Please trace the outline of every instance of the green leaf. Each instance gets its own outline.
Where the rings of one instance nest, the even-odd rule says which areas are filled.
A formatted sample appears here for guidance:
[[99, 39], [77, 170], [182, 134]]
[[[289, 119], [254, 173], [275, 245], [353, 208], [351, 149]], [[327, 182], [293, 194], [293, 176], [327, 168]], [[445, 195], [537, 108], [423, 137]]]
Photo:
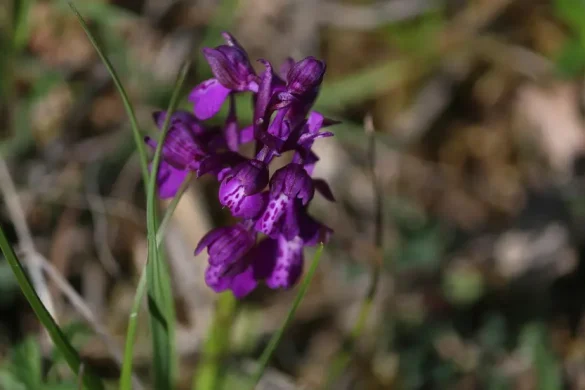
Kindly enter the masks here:
[[583, 38], [585, 31], [585, 3], [581, 0], [555, 0], [553, 4], [555, 15], [573, 29], [574, 32]]
[[40, 347], [37, 341], [34, 337], [27, 337], [12, 350], [12, 360], [14, 367], [14, 372], [21, 382], [25, 384], [28, 389], [36, 389], [41, 388], [42, 380], [41, 357]]
[[[62, 331], [65, 336], [69, 342], [73, 345], [81, 348], [88, 342], [93, 333], [92, 329], [85, 324], [80, 322], [72, 322], [61, 327]], [[59, 350], [53, 350], [52, 363], [54, 365], [61, 363], [64, 357]]]
[[577, 39], [568, 39], [559, 54], [556, 60], [556, 65], [558, 73], [562, 76], [571, 78], [583, 74], [585, 67], [585, 46]]
[[30, 31], [30, 27], [28, 23], [30, 8], [34, 0], [15, 0], [14, 2], [15, 6], [14, 11], [14, 28], [12, 40], [13, 47], [15, 51], [19, 52], [27, 45]]
[[112, 78], [122, 100], [126, 112], [129, 118], [134, 137], [134, 139], [139, 156], [144, 184], [146, 190], [149, 177], [148, 164], [148, 159], [145, 145], [143, 141], [143, 136], [140, 130], [134, 110], [123, 85], [120, 80], [115, 69], [97, 42], [85, 21], [74, 5], [69, 1], [69, 6], [75, 14], [86, 34]]
[[[9, 263], [23, 293], [36, 315], [51, 337], [56, 347], [60, 349], [72, 371], [76, 374], [78, 373], [82, 364], [80, 357], [78, 353], [69, 342], [61, 330], [42, 303], [24, 270], [13, 249], [7, 239], [3, 229], [0, 226], [0, 247], [5, 257]], [[83, 382], [86, 387], [91, 390], [95, 389], [99, 390], [103, 389], [103, 385], [100, 379], [92, 373], [91, 368], [86, 368], [83, 377]]]
[[560, 365], [550, 347], [547, 335], [548, 333], [546, 327], [541, 323], [532, 323], [527, 325], [523, 328], [519, 337], [521, 352], [531, 360], [538, 382], [537, 388], [540, 390], [556, 390], [562, 388], [562, 378]]
[[419, 52], [426, 52], [431, 47], [437, 47], [437, 38], [445, 26], [445, 22], [442, 9], [438, 8], [430, 11], [413, 20], [390, 24], [384, 29], [389, 41], [397, 46], [401, 50], [408, 53]]
[[33, 390], [33, 388], [27, 388], [27, 386], [18, 379], [16, 375], [15, 375], [10, 371], [4, 368], [0, 370], [0, 390]]

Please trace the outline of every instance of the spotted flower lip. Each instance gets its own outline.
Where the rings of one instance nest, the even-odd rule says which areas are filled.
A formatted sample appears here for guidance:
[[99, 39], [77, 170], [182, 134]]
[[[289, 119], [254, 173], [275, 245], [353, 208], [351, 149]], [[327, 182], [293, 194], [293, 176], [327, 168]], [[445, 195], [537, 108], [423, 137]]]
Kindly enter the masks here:
[[268, 170], [265, 163], [257, 160], [250, 160], [236, 166], [222, 181], [219, 192], [219, 198], [220, 202], [223, 206], [227, 206], [235, 217], [250, 218], [254, 218], [264, 209], [268, 199], [268, 193], [259, 193], [268, 185], [269, 175]]
[[296, 204], [307, 205], [314, 195], [314, 188], [312, 180], [303, 167], [299, 164], [291, 163], [275, 172], [270, 182], [270, 197], [265, 210], [258, 219], [255, 225], [256, 230], [274, 238], [280, 234], [284, 224], [284, 229], [288, 229], [288, 224], [296, 220], [295, 213], [297, 209]]
[[195, 250], [195, 255], [199, 254], [206, 247], [209, 255], [209, 265], [230, 265], [235, 263], [247, 253], [255, 245], [255, 236], [241, 224], [237, 224], [232, 226], [216, 228], [205, 235], [198, 244]]

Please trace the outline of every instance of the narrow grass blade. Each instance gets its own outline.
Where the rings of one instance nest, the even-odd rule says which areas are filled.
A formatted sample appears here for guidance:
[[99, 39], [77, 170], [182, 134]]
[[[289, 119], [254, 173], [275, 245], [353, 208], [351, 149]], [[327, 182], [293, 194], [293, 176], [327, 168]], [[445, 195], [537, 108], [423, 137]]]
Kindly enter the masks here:
[[[69, 366], [76, 375], [79, 371], [83, 364], [78, 353], [69, 342], [61, 330], [42, 303], [26, 274], [12, 247], [8, 241], [2, 228], [0, 226], [0, 247], [15, 276], [22, 291], [42, 325], [45, 327], [56, 347], [60, 350]], [[87, 367], [83, 379], [83, 383], [89, 390], [101, 390], [104, 388], [101, 380], [90, 371]]]
[[220, 388], [222, 381], [223, 375], [221, 375], [221, 360], [229, 346], [230, 332], [235, 314], [236, 302], [235, 298], [231, 292], [224, 292], [219, 298], [215, 309], [214, 318], [203, 348], [201, 361], [198, 365], [196, 374], [193, 379], [192, 390], [216, 390]]
[[145, 145], [134, 110], [123, 85], [120, 80], [115, 69], [94, 37], [85, 21], [74, 5], [70, 1], [69, 5], [78, 19], [88, 38], [93, 46], [110, 74], [122, 100], [125, 109], [129, 118], [139, 156], [144, 185], [146, 190], [149, 176], [148, 167], [148, 159]]
[[181, 89], [189, 69], [190, 63], [186, 63], [182, 68], [178, 77], [167, 111], [160, 138], [154, 154], [151, 170], [151, 178], [148, 183], [147, 200], [148, 259], [146, 268], [147, 276], [148, 299], [153, 347], [154, 376], [155, 388], [163, 390], [171, 388], [175, 370], [174, 341], [175, 320], [174, 307], [169, 269], [157, 245], [157, 233], [158, 227], [155, 204], [156, 198], [156, 179], [161, 159], [164, 140], [168, 131], [171, 117], [178, 104]]
[[359, 314], [352, 330], [341, 347], [341, 349], [336, 355], [330, 368], [325, 384], [324, 389], [328, 389], [333, 388], [333, 384], [346, 368], [350, 361], [352, 349], [356, 341], [362, 333], [372, 308], [379, 282], [382, 269], [383, 255], [383, 217], [384, 199], [383, 192], [376, 174], [376, 141], [374, 137], [374, 128], [365, 126], [368, 133], [369, 148], [368, 152], [370, 173], [372, 181], [372, 188], [375, 195], [375, 211], [373, 245], [376, 250], [376, 255], [371, 270], [371, 281], [367, 293], [364, 298], [361, 306]]
[[[146, 289], [146, 270], [143, 268], [137, 287], [133, 303], [129, 317], [123, 363], [119, 389], [124, 390], [132, 389], [132, 366], [135, 336], [138, 322], [138, 315]], [[177, 193], [168, 206], [158, 230], [156, 239], [157, 245], [160, 248], [167, 225], [175, 210], [193, 175], [189, 173], [181, 185]]]
[[260, 365], [253, 378], [251, 390], [254, 390], [256, 386], [259, 382], [269, 362], [285, 331], [292, 321], [296, 312], [306, 293], [318, 266], [323, 249], [323, 244], [320, 244], [314, 256], [310, 267], [300, 287], [297, 295], [283, 323], [280, 328], [272, 337], [260, 358]]

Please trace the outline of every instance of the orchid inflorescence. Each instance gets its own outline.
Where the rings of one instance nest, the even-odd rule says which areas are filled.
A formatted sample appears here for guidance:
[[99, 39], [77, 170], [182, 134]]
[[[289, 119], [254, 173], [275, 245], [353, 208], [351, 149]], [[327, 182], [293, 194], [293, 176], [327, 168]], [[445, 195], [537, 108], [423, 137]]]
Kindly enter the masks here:
[[[177, 111], [172, 114], [169, 128], [162, 150], [162, 158], [156, 180], [160, 198], [173, 198], [190, 171], [199, 177], [206, 174], [214, 175], [220, 183], [218, 201], [240, 220], [235, 225], [213, 229], [202, 238], [195, 251], [197, 255], [206, 247], [209, 255], [205, 279], [208, 286], [218, 293], [230, 289], [237, 298], [242, 298], [254, 290], [261, 280], [270, 288], [290, 288], [299, 280], [303, 266], [303, 249], [328, 240], [333, 231], [309, 215], [307, 210], [316, 190], [329, 200], [334, 201], [330, 188], [324, 180], [312, 178], [315, 165], [319, 158], [311, 149], [316, 139], [333, 135], [320, 129], [337, 123], [311, 109], [316, 99], [326, 68], [325, 63], [311, 56], [297, 62], [290, 58], [286, 60], [277, 75], [269, 61], [259, 60], [265, 69], [260, 75], [256, 74], [245, 51], [232, 35], [223, 33], [226, 44], [213, 48], [203, 48], [203, 53], [215, 77], [201, 83], [192, 90], [188, 98], [194, 105], [193, 113], [186, 111]], [[254, 110], [254, 120], [251, 126], [240, 128], [238, 124], [234, 94], [251, 92]], [[223, 128], [208, 126], [201, 122], [216, 116], [226, 99], [229, 105], [229, 111]], [[269, 176], [269, 163], [286, 152], [293, 152], [292, 161]], [[247, 158], [238, 152], [240, 145], [255, 142], [255, 158]], [[158, 127], [162, 128], [166, 112], [156, 112], [153, 116]], [[147, 145], [156, 148], [156, 141], [147, 137]], [[259, 234], [267, 237], [258, 241]]]

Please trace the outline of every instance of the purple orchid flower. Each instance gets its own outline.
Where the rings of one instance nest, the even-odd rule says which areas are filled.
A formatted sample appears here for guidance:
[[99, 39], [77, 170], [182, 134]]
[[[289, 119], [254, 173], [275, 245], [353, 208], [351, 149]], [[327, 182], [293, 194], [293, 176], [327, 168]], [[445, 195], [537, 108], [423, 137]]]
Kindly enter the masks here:
[[270, 181], [270, 185], [269, 200], [266, 208], [256, 223], [255, 228], [259, 231], [275, 239], [281, 232], [282, 219], [286, 216], [286, 223], [294, 219], [295, 207], [295, 200], [299, 200], [302, 205], [307, 205], [314, 195], [314, 189], [311, 177], [307, 173], [302, 166], [298, 164], [291, 163], [286, 166], [276, 171], [273, 175]]
[[257, 160], [249, 160], [238, 165], [228, 173], [221, 183], [219, 194], [219, 200], [222, 205], [229, 207], [234, 217], [239, 217], [247, 219], [254, 218], [263, 211], [266, 205], [268, 196], [268, 192], [260, 192], [267, 186], [269, 179], [269, 173], [266, 164]]
[[223, 103], [232, 92], [258, 91], [258, 78], [251, 65], [246, 52], [239, 44], [234, 37], [227, 33], [222, 33], [223, 37], [227, 44], [219, 46], [214, 49], [210, 48], [204, 48], [203, 53], [215, 77], [207, 80], [195, 87], [189, 96], [189, 100], [194, 103], [194, 111], [196, 116], [200, 119], [205, 120], [210, 118], [216, 114], [220, 109]]
[[[165, 143], [157, 181], [160, 196], [164, 198], [174, 196], [189, 171], [195, 171], [198, 177], [210, 173], [219, 181], [219, 204], [230, 209], [232, 216], [240, 220], [234, 225], [214, 229], [205, 235], [196, 247], [195, 255], [206, 249], [209, 256], [205, 277], [206, 284], [216, 292], [230, 290], [238, 299], [247, 296], [262, 282], [272, 289], [292, 288], [302, 276], [304, 248], [329, 240], [332, 230], [309, 215], [308, 208], [316, 190], [329, 201], [334, 201], [333, 192], [325, 180], [312, 177], [315, 165], [320, 159], [311, 149], [318, 138], [331, 137], [332, 133], [321, 129], [338, 123], [311, 109], [317, 97], [326, 69], [325, 63], [311, 56], [297, 62], [289, 57], [276, 73], [268, 60], [259, 60], [266, 69], [258, 75], [254, 71], [246, 52], [231, 34], [224, 33], [225, 44], [212, 49], [206, 47], [203, 52], [215, 78], [204, 81], [193, 89], [189, 98], [194, 104], [194, 115], [183, 110], [173, 114]], [[253, 123], [248, 127], [239, 128], [234, 95], [240, 92], [251, 92], [254, 110]], [[200, 121], [213, 117], [229, 97], [229, 112], [222, 127], [204, 126]], [[274, 157], [293, 151], [292, 161], [269, 176], [269, 166]], [[255, 158], [247, 158], [239, 152], [241, 145], [255, 141]], [[166, 114], [158, 111], [153, 117], [160, 128]], [[256, 244], [258, 233], [268, 236]], [[157, 143], [147, 137], [146, 142], [153, 148]]]
[[[164, 199], [173, 197], [189, 171], [196, 171], [200, 162], [209, 154], [208, 145], [213, 143], [213, 137], [209, 137], [202, 125], [191, 113], [184, 111], [177, 111], [172, 115], [162, 151], [162, 156], [157, 177], [159, 196]], [[153, 113], [153, 118], [160, 130], [166, 117], [166, 112], [161, 111]], [[156, 149], [158, 143], [150, 137], [145, 137], [145, 141], [152, 149]]]

